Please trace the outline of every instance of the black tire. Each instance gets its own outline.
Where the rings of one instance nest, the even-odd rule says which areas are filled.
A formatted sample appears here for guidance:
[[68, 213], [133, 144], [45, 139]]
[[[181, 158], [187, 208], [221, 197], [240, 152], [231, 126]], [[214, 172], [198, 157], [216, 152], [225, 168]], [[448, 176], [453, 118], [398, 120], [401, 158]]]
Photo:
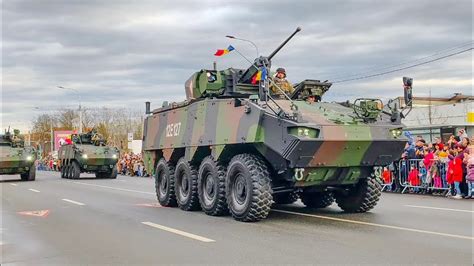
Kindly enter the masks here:
[[36, 176], [36, 169], [35, 165], [32, 165], [29, 170], [29, 171], [25, 173], [20, 175], [21, 176], [21, 180], [26, 181], [34, 181]]
[[116, 179], [118, 174], [117, 166], [115, 164], [114, 167], [108, 172], [104, 173], [103, 178]]
[[286, 193], [282, 193], [274, 194], [273, 197], [274, 203], [278, 205], [281, 204], [291, 204], [297, 201], [299, 197], [297, 193], [295, 192], [284, 192]]
[[181, 158], [178, 162], [176, 166], [175, 173], [175, 186], [176, 200], [178, 205], [182, 210], [189, 211], [194, 211], [200, 209], [198, 192], [198, 182], [197, 171], [195, 167], [188, 162], [185, 158]]
[[303, 203], [306, 207], [313, 208], [325, 208], [331, 205], [334, 201], [334, 197], [332, 193], [327, 191], [325, 192], [302, 192], [300, 196]]
[[65, 175], [65, 166], [63, 165], [62, 164], [60, 174], [61, 178], [66, 178]]
[[95, 175], [95, 177], [101, 179], [105, 178], [108, 173], [102, 172], [96, 172]]
[[81, 172], [79, 163], [77, 161], [73, 161], [71, 165], [71, 178], [74, 179], [78, 179], [80, 178], [80, 174]]
[[367, 178], [359, 181], [359, 182], [355, 187], [351, 189], [347, 195], [340, 193], [336, 193], [336, 201], [339, 207], [346, 212], [357, 213], [366, 212], [375, 207], [381, 195], [382, 185], [374, 178]]
[[220, 162], [215, 162], [212, 156], [207, 156], [201, 163], [198, 174], [198, 192], [200, 205], [202, 209], [207, 215], [216, 216], [221, 216], [229, 213], [227, 206], [225, 185], [227, 168]]
[[69, 165], [63, 165], [63, 167], [62, 167], [64, 170], [64, 177], [65, 179], [69, 179]]
[[174, 182], [175, 182], [174, 172], [175, 168], [172, 164], [167, 162], [161, 158], [156, 167], [155, 174], [155, 188], [158, 202], [163, 206], [168, 207], [173, 207], [177, 206], [176, 199]]
[[258, 221], [267, 217], [270, 211], [273, 202], [272, 197], [272, 191], [268, 168], [264, 161], [260, 158], [252, 154], [240, 154], [233, 157], [229, 164], [226, 179], [226, 196], [230, 212], [234, 218], [239, 221], [250, 222]]

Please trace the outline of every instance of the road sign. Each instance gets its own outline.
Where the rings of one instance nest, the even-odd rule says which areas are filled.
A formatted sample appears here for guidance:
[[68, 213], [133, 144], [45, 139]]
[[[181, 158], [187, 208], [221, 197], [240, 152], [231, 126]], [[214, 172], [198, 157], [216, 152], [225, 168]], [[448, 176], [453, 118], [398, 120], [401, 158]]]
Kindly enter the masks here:
[[28, 211], [18, 212], [18, 214], [23, 215], [30, 216], [43, 217], [47, 217], [49, 215], [50, 211], [48, 210], [38, 210], [36, 211]]

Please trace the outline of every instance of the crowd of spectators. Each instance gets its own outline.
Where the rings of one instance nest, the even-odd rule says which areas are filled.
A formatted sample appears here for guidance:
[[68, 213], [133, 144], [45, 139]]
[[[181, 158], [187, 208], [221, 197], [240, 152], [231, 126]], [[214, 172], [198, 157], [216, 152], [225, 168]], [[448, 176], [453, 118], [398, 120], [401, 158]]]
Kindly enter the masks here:
[[36, 164], [37, 170], [46, 171], [60, 171], [60, 160], [56, 159], [50, 154], [40, 159], [35, 162]]
[[[469, 198], [473, 197], [474, 181], [474, 135], [470, 140], [464, 130], [460, 130], [457, 136], [453, 135], [449, 137], [448, 141], [444, 142], [439, 138], [435, 138], [434, 143], [429, 143], [420, 136], [413, 137], [409, 132], [404, 132], [408, 139], [401, 161], [393, 165], [399, 167], [388, 167], [383, 169], [382, 177], [385, 184], [390, 184], [387, 191], [393, 191], [398, 192], [405, 186], [410, 187], [409, 191], [412, 193], [419, 193], [423, 194], [430, 193], [436, 195], [445, 195], [454, 199]], [[396, 180], [399, 178], [403, 180]]]
[[120, 158], [117, 165], [118, 169], [118, 172], [123, 175], [125, 175], [143, 177], [149, 176], [144, 166], [144, 163], [141, 154], [134, 154], [130, 152], [131, 153], [123, 153]]

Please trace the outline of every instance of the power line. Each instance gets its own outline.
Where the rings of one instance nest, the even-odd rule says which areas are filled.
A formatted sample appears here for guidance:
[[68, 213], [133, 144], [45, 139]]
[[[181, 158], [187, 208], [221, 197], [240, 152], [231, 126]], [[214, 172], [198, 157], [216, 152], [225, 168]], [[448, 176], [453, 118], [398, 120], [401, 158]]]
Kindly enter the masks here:
[[472, 46], [471, 48], [466, 49], [453, 53], [436, 58], [430, 60], [405, 67], [392, 70], [363, 76], [358, 77], [339, 80], [337, 80], [331, 83], [340, 83], [357, 80], [365, 79], [383, 75], [392, 73], [416, 67], [422, 65], [441, 60], [450, 57], [467, 52], [471, 50], [473, 50]]
[[376, 66], [369, 68], [364, 72], [356, 73], [349, 75], [340, 75], [328, 78], [329, 80], [333, 80], [342, 78], [346, 79], [351, 77], [365, 75], [373, 73], [374, 70], [379, 71], [388, 69], [414, 63], [421, 61], [426, 60], [433, 57], [460, 49], [467, 46], [470, 46], [474, 43], [471, 41], [464, 43], [437, 51], [432, 54], [431, 55], [416, 59], [394, 64], [395, 65], [381, 66]]

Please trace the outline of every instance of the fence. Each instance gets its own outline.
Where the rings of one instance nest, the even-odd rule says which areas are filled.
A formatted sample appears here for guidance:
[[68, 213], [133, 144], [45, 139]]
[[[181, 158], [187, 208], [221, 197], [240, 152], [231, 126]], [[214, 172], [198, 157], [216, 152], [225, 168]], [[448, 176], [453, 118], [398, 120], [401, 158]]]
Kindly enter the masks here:
[[424, 159], [412, 159], [408, 160], [401, 160], [394, 163], [382, 171], [376, 171], [376, 176], [380, 177], [383, 182], [383, 191], [387, 190], [391, 190], [395, 187], [399, 187], [400, 192], [404, 193], [408, 190], [412, 192], [430, 192], [443, 193], [449, 191], [449, 186], [446, 180], [447, 163], [436, 160], [426, 163], [431, 165], [425, 166]]

